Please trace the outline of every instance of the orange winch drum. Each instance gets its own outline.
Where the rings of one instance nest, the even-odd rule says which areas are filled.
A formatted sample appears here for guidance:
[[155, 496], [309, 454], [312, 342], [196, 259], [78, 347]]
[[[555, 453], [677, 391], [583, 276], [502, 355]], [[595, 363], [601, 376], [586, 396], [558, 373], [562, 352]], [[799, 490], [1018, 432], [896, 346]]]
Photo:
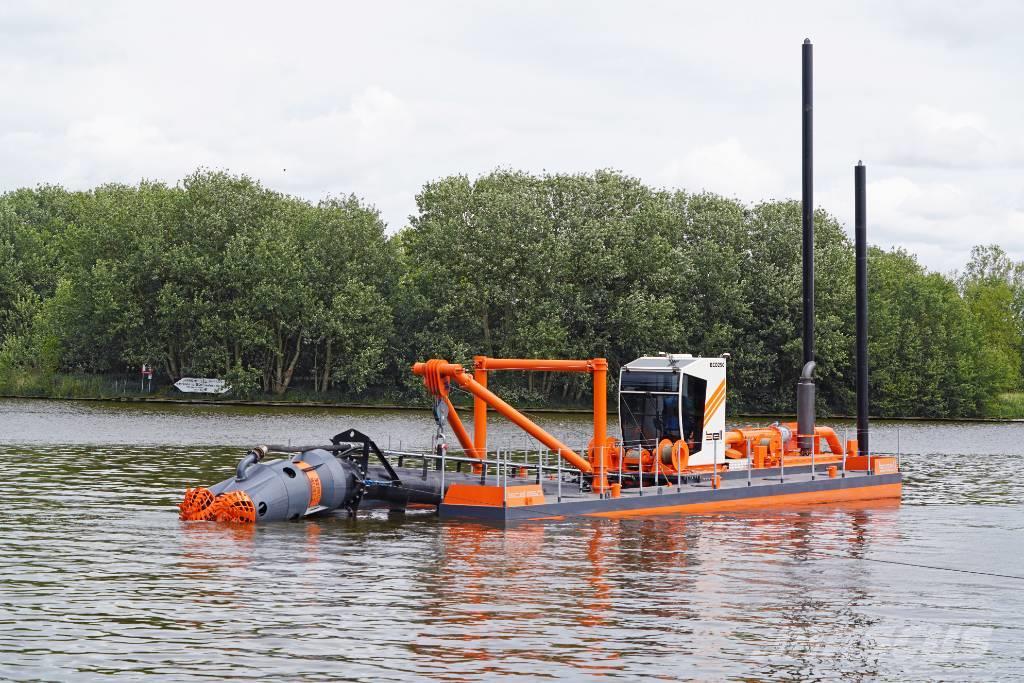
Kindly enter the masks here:
[[310, 499], [308, 507], [316, 507], [320, 502], [322, 495], [322, 484], [318, 474], [316, 472], [314, 467], [303, 461], [296, 460], [292, 463], [304, 472], [309, 481], [310, 487]]
[[673, 465], [672, 456], [672, 440], [664, 438], [658, 443], [657, 450], [657, 456], [661, 464], [670, 467]]
[[681, 472], [687, 468], [690, 454], [688, 445], [685, 440], [680, 439], [673, 444], [671, 454], [673, 467], [677, 472]]

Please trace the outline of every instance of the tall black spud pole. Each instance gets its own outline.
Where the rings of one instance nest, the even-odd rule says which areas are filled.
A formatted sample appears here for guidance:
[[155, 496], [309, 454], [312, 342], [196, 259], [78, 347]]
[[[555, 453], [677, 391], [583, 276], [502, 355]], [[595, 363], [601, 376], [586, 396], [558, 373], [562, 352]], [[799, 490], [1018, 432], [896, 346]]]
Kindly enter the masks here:
[[802, 222], [803, 358], [803, 365], [797, 389], [797, 406], [799, 442], [801, 453], [807, 455], [813, 450], [815, 427], [815, 388], [813, 376], [815, 365], [815, 309], [813, 195], [813, 48], [809, 39], [805, 39], [802, 48]]
[[858, 451], [860, 455], [869, 455], [869, 411], [868, 316], [866, 212], [866, 168], [860, 161], [855, 167], [855, 253], [856, 323], [856, 382]]
[[802, 48], [802, 255], [803, 277], [803, 360], [804, 364], [815, 361], [815, 308], [814, 249], [813, 190], [813, 47], [809, 39], [805, 39]]

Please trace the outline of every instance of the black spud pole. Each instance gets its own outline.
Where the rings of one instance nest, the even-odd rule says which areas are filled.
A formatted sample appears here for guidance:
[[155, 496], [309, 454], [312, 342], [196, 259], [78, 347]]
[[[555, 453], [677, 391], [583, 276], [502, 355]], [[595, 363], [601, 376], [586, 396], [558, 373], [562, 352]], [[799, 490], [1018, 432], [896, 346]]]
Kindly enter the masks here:
[[797, 390], [798, 439], [802, 455], [809, 455], [814, 446], [815, 420], [815, 388], [813, 376], [815, 365], [815, 308], [813, 193], [813, 60], [812, 44], [809, 39], [805, 39], [802, 48], [802, 231], [803, 355], [803, 366]]
[[869, 455], [869, 410], [868, 315], [866, 213], [866, 167], [860, 161], [855, 167], [855, 256], [856, 262], [855, 277], [856, 299], [856, 382], [858, 451], [860, 455]]

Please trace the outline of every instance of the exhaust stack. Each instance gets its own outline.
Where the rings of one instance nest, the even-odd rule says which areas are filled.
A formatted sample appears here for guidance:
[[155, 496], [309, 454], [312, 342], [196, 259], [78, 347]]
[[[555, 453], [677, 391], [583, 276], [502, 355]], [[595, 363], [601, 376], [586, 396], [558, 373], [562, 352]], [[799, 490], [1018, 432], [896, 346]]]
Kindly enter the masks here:
[[855, 278], [856, 300], [856, 382], [858, 454], [862, 456], [870, 455], [869, 443], [868, 310], [867, 271], [866, 204], [866, 168], [861, 161], [855, 167], [855, 257], [856, 261]]
[[803, 302], [803, 365], [797, 392], [798, 429], [801, 455], [809, 455], [813, 448], [814, 440], [812, 436], [815, 432], [815, 386], [813, 376], [815, 365], [815, 341], [814, 336], [815, 310], [813, 191], [813, 48], [810, 39], [805, 39], [802, 48], [802, 280]]

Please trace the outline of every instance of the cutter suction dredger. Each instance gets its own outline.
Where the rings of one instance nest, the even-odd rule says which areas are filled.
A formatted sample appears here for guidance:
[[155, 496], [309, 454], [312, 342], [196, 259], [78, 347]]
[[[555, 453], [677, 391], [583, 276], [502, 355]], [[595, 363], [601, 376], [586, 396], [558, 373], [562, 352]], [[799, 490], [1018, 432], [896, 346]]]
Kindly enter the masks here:
[[[802, 45], [802, 161], [803, 358], [795, 393], [797, 421], [730, 429], [725, 426], [728, 354], [712, 358], [666, 353], [641, 357], [618, 368], [618, 436], [608, 434], [607, 376], [610, 367], [606, 359], [558, 360], [475, 357], [471, 368], [439, 358], [413, 365], [433, 400], [437, 431], [430, 449], [419, 452], [383, 451], [368, 437], [353, 429], [337, 434], [328, 445], [300, 448], [261, 446], [244, 455], [233, 477], [208, 488], [189, 489], [180, 507], [182, 519], [253, 523], [292, 519], [344, 510], [353, 515], [361, 508], [431, 506], [444, 516], [503, 522], [557, 518], [571, 515], [616, 516], [874, 500], [898, 500], [902, 494], [899, 458], [869, 450], [867, 314], [866, 168], [859, 162], [855, 168], [857, 439], [841, 442], [834, 429], [816, 424], [814, 281], [812, 47], [809, 40]], [[488, 385], [488, 374], [502, 371], [583, 373], [593, 380], [593, 431], [587, 444], [573, 448], [500, 398]], [[496, 412], [541, 444], [535, 451], [489, 448], [487, 429], [488, 411]], [[472, 434], [466, 429], [449, 395], [454, 388], [470, 394], [473, 401]], [[445, 432], [450, 428], [462, 450], [449, 453]], [[268, 462], [271, 452], [286, 456]]]
[[[856, 439], [842, 444], [833, 428], [817, 425], [810, 434], [799, 434], [796, 422], [732, 429], [725, 428], [727, 359], [694, 357], [686, 354], [662, 354], [635, 359], [619, 369], [618, 436], [607, 436], [606, 361], [599, 358], [576, 361], [476, 358], [472, 370], [439, 358], [413, 366], [434, 398], [435, 447], [418, 452], [385, 450], [354, 428], [338, 434], [328, 444], [303, 447], [257, 446], [240, 459], [233, 477], [207, 488], [189, 489], [180, 507], [182, 519], [250, 523], [291, 520], [338, 511], [353, 515], [360, 509], [430, 507], [444, 517], [469, 518], [496, 524], [574, 516], [620, 516], [900, 498], [901, 487], [898, 459], [889, 455], [861, 455]], [[486, 388], [488, 373], [501, 370], [582, 372], [594, 375], [594, 433], [585, 447], [573, 449]], [[522, 429], [542, 445], [535, 450], [488, 449], [487, 410], [494, 411]], [[449, 393], [458, 385], [474, 397], [472, 435], [464, 426]], [[450, 429], [463, 447], [450, 452], [444, 435]]]

